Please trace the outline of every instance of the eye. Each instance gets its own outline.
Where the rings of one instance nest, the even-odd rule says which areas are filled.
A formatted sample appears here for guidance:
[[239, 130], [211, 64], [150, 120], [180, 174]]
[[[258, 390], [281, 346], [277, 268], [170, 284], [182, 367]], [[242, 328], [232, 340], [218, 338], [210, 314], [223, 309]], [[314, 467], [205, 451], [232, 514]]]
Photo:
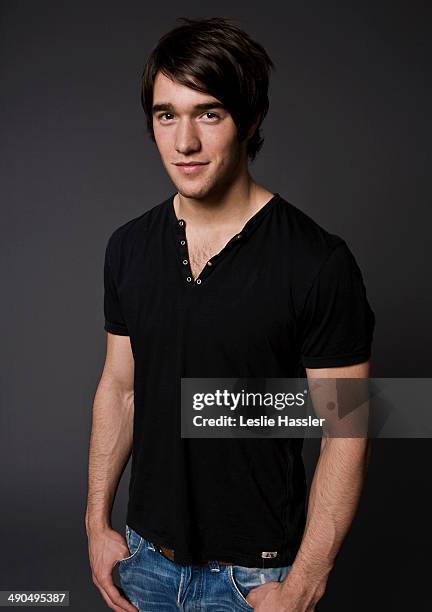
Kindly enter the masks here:
[[212, 120], [216, 119], [216, 120], [220, 118], [218, 114], [213, 112], [207, 112], [203, 115], [205, 115], [207, 119], [211, 119]]
[[[159, 120], [163, 120], [164, 118], [168, 116], [172, 118], [173, 116], [173, 114], [166, 112], [161, 114], [158, 117]], [[169, 120], [169, 118], [165, 119], [167, 120]]]

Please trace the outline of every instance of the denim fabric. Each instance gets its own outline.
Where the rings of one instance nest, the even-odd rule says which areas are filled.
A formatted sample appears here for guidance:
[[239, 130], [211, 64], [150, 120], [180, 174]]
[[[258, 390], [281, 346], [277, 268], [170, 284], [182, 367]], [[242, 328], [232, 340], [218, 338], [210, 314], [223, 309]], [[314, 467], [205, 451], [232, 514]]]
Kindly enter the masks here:
[[273, 568], [251, 568], [240, 566], [225, 566], [210, 560], [206, 566], [179, 566], [163, 556], [152, 542], [142, 537], [130, 527], [126, 525], [126, 538], [131, 555], [118, 561], [118, 568], [122, 588], [129, 601], [138, 608], [140, 612], [193, 612], [225, 612], [246, 611], [254, 609], [246, 602], [246, 596], [252, 588], [269, 581], [283, 581], [292, 566]]

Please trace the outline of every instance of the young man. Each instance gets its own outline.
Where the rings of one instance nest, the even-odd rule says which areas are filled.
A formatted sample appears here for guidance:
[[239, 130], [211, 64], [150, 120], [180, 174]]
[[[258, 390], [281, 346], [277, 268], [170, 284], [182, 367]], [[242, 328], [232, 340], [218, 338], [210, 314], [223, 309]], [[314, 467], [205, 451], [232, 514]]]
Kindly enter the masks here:
[[[108, 241], [105, 260], [105, 329], [108, 333], [105, 367], [95, 396], [89, 463], [89, 487], [86, 523], [93, 580], [110, 609], [133, 611], [203, 610], [216, 612], [253, 609], [259, 612], [303, 612], [315, 609], [356, 509], [367, 463], [366, 439], [323, 438], [306, 512], [306, 483], [301, 453], [303, 440], [270, 438], [188, 439], [180, 436], [180, 386], [182, 377], [334, 377], [367, 378], [375, 318], [367, 300], [361, 273], [344, 240], [326, 231], [296, 207], [252, 179], [247, 166], [262, 146], [260, 127], [268, 108], [268, 75], [273, 64], [263, 48], [230, 21], [219, 18], [187, 21], [163, 37], [152, 53], [144, 70], [142, 96], [149, 129], [177, 193], [114, 230]], [[132, 463], [125, 539], [110, 527], [110, 512], [117, 485], [132, 450]], [[113, 583], [112, 570], [118, 562], [124, 598]]]

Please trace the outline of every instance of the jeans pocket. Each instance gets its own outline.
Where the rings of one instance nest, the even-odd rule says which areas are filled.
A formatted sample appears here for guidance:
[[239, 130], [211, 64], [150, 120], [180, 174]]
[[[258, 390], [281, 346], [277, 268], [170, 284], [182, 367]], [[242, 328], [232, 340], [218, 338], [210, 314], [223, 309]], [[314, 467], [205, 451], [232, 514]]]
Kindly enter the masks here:
[[232, 587], [239, 600], [249, 609], [253, 609], [251, 605], [247, 602], [246, 598], [250, 591], [256, 587], [271, 581], [275, 581], [279, 582], [283, 581], [291, 568], [291, 566], [286, 566], [274, 568], [254, 568], [234, 565], [228, 567], [228, 576]]
[[118, 560], [118, 564], [128, 562], [136, 558], [142, 547], [144, 540], [139, 534], [127, 525], [125, 530], [126, 534], [126, 539], [130, 554], [130, 555], [122, 559]]

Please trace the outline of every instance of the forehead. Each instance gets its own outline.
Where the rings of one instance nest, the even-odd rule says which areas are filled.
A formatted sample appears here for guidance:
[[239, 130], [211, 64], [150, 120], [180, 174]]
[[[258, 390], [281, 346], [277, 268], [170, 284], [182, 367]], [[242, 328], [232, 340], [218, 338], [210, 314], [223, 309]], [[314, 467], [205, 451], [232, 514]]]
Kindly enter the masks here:
[[170, 103], [177, 106], [186, 105], [193, 105], [205, 102], [210, 102], [212, 101], [219, 102], [219, 100], [213, 96], [209, 94], [197, 91], [169, 78], [161, 72], [158, 72], [155, 78], [153, 89], [153, 105], [163, 103]]

